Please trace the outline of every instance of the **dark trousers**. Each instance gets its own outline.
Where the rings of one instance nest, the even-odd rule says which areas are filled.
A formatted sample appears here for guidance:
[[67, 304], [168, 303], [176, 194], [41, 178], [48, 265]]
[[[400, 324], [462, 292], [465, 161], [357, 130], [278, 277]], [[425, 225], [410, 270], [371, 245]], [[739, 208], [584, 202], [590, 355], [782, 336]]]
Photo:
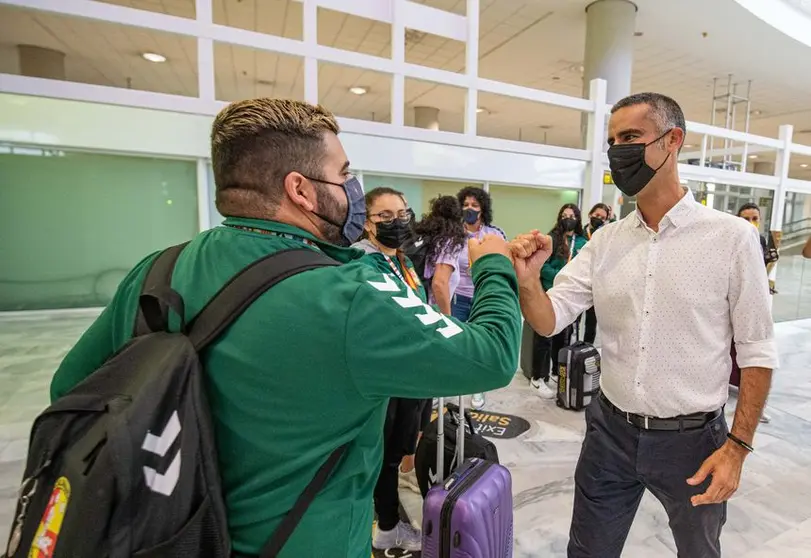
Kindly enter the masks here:
[[455, 295], [452, 297], [451, 316], [462, 322], [467, 322], [471, 312], [473, 299], [472, 298], [460, 295]]
[[586, 343], [593, 344], [596, 338], [597, 328], [597, 319], [594, 307], [592, 307], [585, 312], [585, 326], [584, 337], [583, 339]]
[[550, 338], [548, 338], [535, 334], [533, 340], [534, 345], [533, 368], [533, 380], [542, 380], [545, 382], [549, 380], [551, 374], [557, 374], [559, 362], [558, 358], [560, 350], [569, 345], [572, 329], [568, 327], [560, 333]]
[[393, 529], [398, 523], [400, 519], [399, 512], [400, 503], [398, 490], [399, 486], [399, 469], [404, 456], [414, 454], [418, 432], [420, 428], [421, 416], [424, 406], [425, 400], [415, 399], [391, 398], [389, 405], [383, 432], [384, 440], [384, 453], [380, 474], [374, 492], [374, 503], [380, 529], [386, 531]]
[[722, 504], [693, 507], [689, 498], [705, 491], [710, 483], [710, 477], [699, 487], [691, 487], [685, 481], [695, 473], [706, 458], [726, 442], [727, 426], [723, 414], [700, 429], [685, 431], [650, 431], [640, 430], [612, 411], [598, 398], [594, 398], [586, 413], [587, 430], [575, 474], [575, 499], [567, 558], [619, 558], [645, 489], [649, 489], [664, 506], [676, 544], [679, 558], [720, 558], [720, 533], [726, 518], [726, 503]]

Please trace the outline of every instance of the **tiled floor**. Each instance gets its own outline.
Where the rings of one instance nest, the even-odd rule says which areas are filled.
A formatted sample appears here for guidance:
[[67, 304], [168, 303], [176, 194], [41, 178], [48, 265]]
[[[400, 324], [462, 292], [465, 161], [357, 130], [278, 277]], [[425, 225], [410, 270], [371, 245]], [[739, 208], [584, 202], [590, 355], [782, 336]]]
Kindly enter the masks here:
[[[782, 367], [776, 378], [770, 402], [771, 424], [761, 426], [756, 441], [758, 452], [748, 459], [740, 491], [730, 503], [728, 522], [723, 535], [724, 555], [749, 558], [808, 557], [811, 546], [811, 320], [777, 325]], [[488, 395], [488, 409], [521, 416], [533, 423], [530, 431], [516, 439], [497, 442], [502, 461], [513, 471], [515, 506], [516, 558], [532, 557], [553, 558], [564, 557], [572, 500], [572, 476], [582, 437], [582, 414], [567, 412], [534, 397], [520, 376], [509, 388]], [[4, 541], [11, 518], [13, 500], [21, 474], [31, 419], [47, 404], [49, 379], [61, 358], [93, 318], [86, 316], [61, 315], [10, 320], [0, 318], [0, 540]], [[644, 499], [623, 555], [628, 558], [675, 557], [674, 547], [663, 511], [655, 499]], [[419, 519], [419, 498], [404, 492], [405, 504], [413, 518]]]

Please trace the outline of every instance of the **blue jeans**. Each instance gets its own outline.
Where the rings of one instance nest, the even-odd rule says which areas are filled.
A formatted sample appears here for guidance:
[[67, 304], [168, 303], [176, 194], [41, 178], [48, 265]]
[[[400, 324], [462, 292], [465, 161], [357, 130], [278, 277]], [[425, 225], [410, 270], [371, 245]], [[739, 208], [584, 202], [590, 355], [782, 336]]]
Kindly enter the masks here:
[[726, 503], [693, 507], [689, 498], [706, 491], [711, 478], [695, 488], [687, 484], [686, 479], [692, 477], [706, 458], [726, 442], [727, 426], [723, 414], [701, 428], [683, 431], [648, 431], [639, 429], [608, 408], [600, 397], [595, 397], [586, 411], [587, 430], [575, 474], [575, 499], [567, 558], [619, 558], [645, 489], [649, 490], [664, 505], [680, 558], [720, 558], [720, 534], [726, 519]]
[[451, 316], [462, 322], [467, 322], [471, 312], [473, 298], [460, 295], [454, 295], [452, 299]]

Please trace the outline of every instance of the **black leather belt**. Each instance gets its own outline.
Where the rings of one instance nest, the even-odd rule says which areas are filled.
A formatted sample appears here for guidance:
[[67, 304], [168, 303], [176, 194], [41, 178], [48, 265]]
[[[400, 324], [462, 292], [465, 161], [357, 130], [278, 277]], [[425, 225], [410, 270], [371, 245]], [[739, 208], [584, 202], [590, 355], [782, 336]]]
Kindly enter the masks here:
[[709, 422], [722, 415], [723, 409], [719, 409], [711, 412], [703, 412], [668, 418], [662, 418], [650, 417], [633, 413], [626, 412], [617, 407], [601, 392], [599, 397], [604, 404], [615, 414], [620, 416], [630, 424], [640, 429], [656, 431], [686, 431], [702, 428]]

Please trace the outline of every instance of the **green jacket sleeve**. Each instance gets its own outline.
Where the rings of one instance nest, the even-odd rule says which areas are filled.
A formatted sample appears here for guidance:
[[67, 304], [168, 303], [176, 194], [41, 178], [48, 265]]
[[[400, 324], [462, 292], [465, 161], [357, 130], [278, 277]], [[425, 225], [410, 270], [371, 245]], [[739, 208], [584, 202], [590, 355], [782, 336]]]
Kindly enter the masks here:
[[51, 403], [70, 391], [102, 365], [131, 338], [137, 304], [142, 282], [151, 261], [157, 254], [153, 254], [138, 264], [121, 283], [111, 302], [65, 357], [52, 378], [50, 389]]
[[411, 290], [403, 287], [383, 274], [359, 287], [352, 302], [346, 326], [346, 352], [347, 366], [359, 392], [366, 397], [397, 397], [420, 398], [457, 395], [487, 391], [505, 386], [511, 381], [517, 368], [521, 329], [521, 317], [517, 292], [517, 279], [508, 258], [498, 255], [483, 256], [474, 264], [472, 271], [476, 292], [470, 319], [466, 324], [442, 315], [419, 299]]

